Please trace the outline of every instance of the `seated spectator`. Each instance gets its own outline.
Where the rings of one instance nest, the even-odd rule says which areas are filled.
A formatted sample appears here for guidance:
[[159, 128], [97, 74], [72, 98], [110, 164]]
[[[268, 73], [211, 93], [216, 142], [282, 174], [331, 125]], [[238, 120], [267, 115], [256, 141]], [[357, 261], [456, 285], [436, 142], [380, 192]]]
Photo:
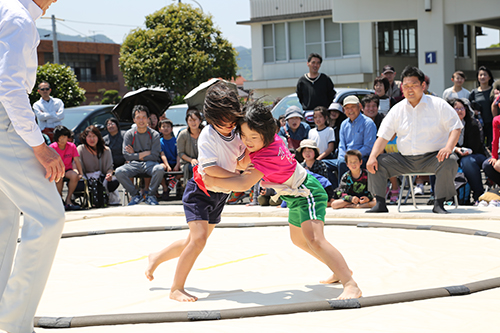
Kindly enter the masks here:
[[283, 202], [281, 198], [277, 198], [275, 201], [272, 196], [276, 195], [276, 191], [274, 189], [261, 187], [259, 186], [258, 204], [261, 206], [280, 206]]
[[500, 116], [496, 116], [493, 120], [492, 125], [493, 131], [492, 152], [492, 157], [484, 161], [482, 167], [485, 174], [491, 180], [498, 185], [500, 185], [500, 161], [498, 158], [499, 149], [500, 131]]
[[466, 99], [453, 99], [448, 101], [457, 113], [464, 126], [462, 129], [459, 139], [454, 151], [459, 156], [459, 164], [471, 188], [474, 201], [477, 202], [479, 198], [484, 192], [482, 181], [481, 169], [484, 161], [487, 159], [483, 142], [484, 139], [481, 126], [477, 120], [471, 116], [472, 112], [469, 107]]
[[[77, 149], [81, 161], [83, 173], [87, 178], [94, 178], [101, 179], [109, 194], [115, 192], [119, 186], [119, 182], [113, 175], [113, 161], [111, 151], [105, 144], [99, 129], [93, 125], [89, 125], [80, 135], [80, 144]], [[110, 204], [118, 204], [120, 203], [118, 194], [116, 193], [110, 196]]]
[[147, 107], [142, 105], [135, 105], [132, 111], [132, 118], [137, 127], [129, 129], [125, 134], [123, 144], [123, 154], [128, 162], [122, 166], [116, 169], [115, 174], [117, 179], [132, 197], [129, 205], [134, 205], [144, 201], [144, 198], [134, 184], [132, 178], [140, 174], [146, 174], [152, 177], [147, 193], [145, 193], [146, 201], [149, 205], [158, 205], [156, 194], [164, 174], [163, 166], [158, 162], [160, 157], [161, 147], [159, 133], [149, 128], [148, 123], [149, 111]]
[[121, 166], [125, 163], [125, 158], [123, 154], [123, 134], [120, 129], [118, 119], [114, 118], [107, 119], [105, 124], [107, 130], [109, 134], [105, 135], [103, 138], [105, 145], [110, 148], [113, 160], [113, 165], [115, 169]]
[[498, 106], [500, 102], [500, 90], [498, 89], [494, 89], [493, 92], [493, 102], [491, 107], [491, 111], [494, 118], [495, 117], [498, 115], [499, 115], [499, 108]]
[[[59, 125], [54, 128], [54, 142], [49, 146], [56, 150], [56, 151], [61, 157], [65, 166], [65, 177], [59, 180], [56, 184], [59, 193], [62, 198], [62, 191], [65, 178], [69, 180], [68, 185], [68, 190], [66, 199], [64, 201], [65, 210], [75, 210], [80, 209], [80, 206], [71, 204], [71, 198], [77, 186], [78, 182], [82, 177], [83, 173], [81, 164], [77, 148], [74, 143], [67, 141], [72, 135], [71, 130], [61, 125]], [[73, 170], [73, 161], [77, 170]]]
[[378, 131], [378, 127], [379, 128], [382, 121], [384, 117], [384, 114], [380, 113], [379, 110], [379, 98], [377, 95], [373, 94], [369, 94], [369, 95], [364, 96], [361, 102], [363, 110], [363, 114], [371, 119], [375, 124]]
[[368, 190], [368, 179], [367, 170], [360, 168], [363, 162], [361, 153], [357, 150], [348, 150], [346, 154], [347, 165], [349, 169], [341, 178], [339, 187], [335, 190], [334, 199], [331, 203], [331, 207], [334, 209], [349, 208], [372, 208], [375, 204], [375, 199]]
[[457, 71], [452, 74], [451, 81], [453, 82], [453, 86], [444, 90], [442, 97], [443, 99], [448, 100], [460, 98], [464, 98], [468, 99], [471, 92], [466, 89], [462, 87], [466, 79], [465, 74], [461, 71]]
[[375, 77], [373, 88], [376, 94], [379, 98], [379, 112], [385, 115], [396, 102], [395, 102], [394, 98], [388, 96], [387, 93], [390, 87], [389, 81], [386, 77], [382, 76]]
[[330, 118], [329, 122], [331, 127], [334, 129], [335, 138], [334, 145], [334, 158], [337, 158], [338, 152], [338, 146], [340, 139], [340, 131], [341, 123], [348, 117], [344, 113], [342, 105], [334, 102], [329, 106], [328, 110], [330, 113]]
[[315, 141], [320, 153], [316, 160], [324, 160], [333, 158], [333, 153], [335, 137], [333, 128], [329, 127], [330, 112], [326, 108], [322, 106], [317, 106], [314, 110], [313, 116], [316, 127], [310, 130], [308, 135], [308, 139]]
[[323, 161], [316, 159], [320, 155], [319, 152], [320, 152], [315, 141], [310, 139], [306, 139], [301, 141], [300, 146], [297, 150], [302, 156], [304, 160], [301, 164], [305, 169], [310, 171], [313, 173], [318, 174], [324, 177], [328, 178], [329, 173], [326, 165]]
[[[167, 118], [160, 121], [160, 132], [163, 136], [160, 138], [161, 148], [161, 158], [163, 167], [166, 172], [175, 171], [180, 171], [180, 159], [177, 154], [177, 143], [176, 139], [173, 135], [173, 122]], [[176, 178], [172, 177], [169, 182], [168, 187], [165, 179], [162, 180], [163, 192], [162, 196], [162, 200], [168, 200], [170, 190], [175, 187], [176, 182]]]
[[[403, 80], [402, 87], [406, 99], [395, 105], [384, 119], [378, 132], [378, 136], [367, 163], [369, 189], [376, 199], [376, 204], [369, 212], [388, 212], [385, 199], [387, 180], [392, 177], [408, 173], [428, 172], [435, 173], [436, 177], [435, 198], [433, 212], [442, 214], [447, 213], [443, 205], [447, 198], [451, 198], [456, 194], [454, 180], [458, 168], [457, 157], [453, 152], [460, 135], [463, 126], [457, 114], [449, 104], [440, 98], [429, 95], [424, 95], [425, 84], [424, 75], [421, 70], [415, 67], [407, 66], [403, 71], [402, 76]], [[397, 134], [397, 143], [398, 153], [383, 154], [385, 146]]]
[[285, 115], [286, 125], [280, 129], [278, 135], [287, 138], [288, 147], [291, 151], [295, 151], [299, 146], [301, 141], [307, 138], [310, 130], [310, 126], [306, 123], [302, 121], [304, 119], [302, 110], [297, 106], [290, 106], [286, 111]]
[[343, 105], [345, 113], [348, 118], [342, 123], [340, 131], [340, 140], [338, 158], [334, 162], [337, 168], [338, 180], [337, 184], [331, 184], [337, 187], [343, 174], [348, 171], [348, 169], [344, 160], [346, 151], [351, 150], [360, 150], [364, 164], [367, 160], [376, 139], [376, 125], [370, 118], [362, 114], [361, 113], [361, 105], [358, 98], [354, 94], [344, 99]]
[[151, 113], [148, 120], [148, 126], [152, 129], [156, 131], [159, 131], [159, 120], [157, 115], [153, 113]]
[[198, 164], [198, 138], [203, 128], [201, 113], [196, 109], [188, 109], [186, 113], [186, 122], [188, 127], [179, 133], [177, 139], [177, 152], [180, 159], [180, 165], [183, 171], [184, 184], [193, 177], [193, 167]]

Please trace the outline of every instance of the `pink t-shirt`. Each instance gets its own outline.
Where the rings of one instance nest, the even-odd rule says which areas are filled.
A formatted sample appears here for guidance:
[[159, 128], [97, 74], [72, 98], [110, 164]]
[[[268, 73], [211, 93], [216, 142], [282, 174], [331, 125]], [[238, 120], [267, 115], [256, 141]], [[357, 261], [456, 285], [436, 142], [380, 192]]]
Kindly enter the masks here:
[[67, 171], [73, 169], [72, 162], [74, 157], [79, 157], [79, 156], [76, 145], [75, 144], [71, 142], [67, 142], [66, 146], [64, 150], [60, 150], [56, 141], [55, 143], [50, 144], [50, 147], [54, 148], [56, 151], [61, 157], [65, 166], [65, 171]]
[[297, 162], [294, 157], [285, 146], [282, 139], [277, 135], [275, 135], [274, 140], [269, 146], [263, 148], [256, 152], [253, 152], [249, 154], [251, 161], [256, 169], [264, 174], [263, 180], [271, 182], [282, 184], [288, 180], [293, 174], [297, 166]]

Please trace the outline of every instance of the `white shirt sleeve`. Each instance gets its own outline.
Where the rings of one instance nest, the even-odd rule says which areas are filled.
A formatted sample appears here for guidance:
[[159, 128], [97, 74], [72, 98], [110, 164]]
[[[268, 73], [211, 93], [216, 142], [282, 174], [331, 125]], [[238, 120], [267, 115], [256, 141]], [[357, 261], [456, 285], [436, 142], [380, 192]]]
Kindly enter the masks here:
[[19, 134], [28, 145], [33, 146], [37, 146], [45, 142], [39, 128], [35, 121], [35, 115], [32, 109], [29, 101], [28, 94], [32, 89], [36, 78], [37, 62], [37, 48], [39, 41], [39, 37], [34, 22], [27, 17], [21, 15], [12, 17], [2, 17], [0, 20], [0, 101], [3, 105], [15, 131]]

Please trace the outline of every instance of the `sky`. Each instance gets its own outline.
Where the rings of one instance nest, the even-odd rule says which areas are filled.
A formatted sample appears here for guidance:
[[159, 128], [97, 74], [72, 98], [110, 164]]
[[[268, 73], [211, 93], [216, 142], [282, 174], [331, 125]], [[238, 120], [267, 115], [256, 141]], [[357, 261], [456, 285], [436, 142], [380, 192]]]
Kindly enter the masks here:
[[[178, 2], [178, 0], [121, 0], [117, 1], [103, 0], [88, 0], [84, 1], [64, 0], [59, 0], [50, 7], [45, 16], [49, 18], [53, 15], [57, 18], [66, 21], [58, 21], [56, 25], [57, 31], [63, 34], [88, 36], [99, 34], [105, 35], [117, 43], [121, 44], [128, 33], [137, 27], [145, 28], [144, 24], [145, 16], [153, 13], [163, 7]], [[236, 21], [246, 21], [250, 19], [250, 0], [181, 0], [184, 4], [189, 4], [196, 8], [202, 8], [203, 12], [211, 14], [215, 25], [222, 31], [223, 36], [231, 42], [233, 47], [242, 46], [247, 48], [251, 47], [250, 27], [246, 25], [237, 25]], [[36, 27], [51, 30], [52, 28], [50, 19], [39, 19]]]
[[[104, 34], [115, 42], [121, 44], [128, 33], [133, 29], [139, 27], [144, 28], [144, 17], [163, 7], [175, 3], [179, 0], [121, 0], [117, 1], [103, 0], [89, 0], [77, 2], [73, 0], [60, 0], [49, 8], [45, 16], [49, 18], [53, 15], [66, 21], [57, 21], [57, 31], [65, 34], [89, 36], [97, 34]], [[222, 31], [223, 36], [231, 42], [233, 47], [242, 46], [251, 49], [251, 41], [250, 26], [235, 24], [239, 21], [246, 21], [250, 19], [250, 0], [180, 0], [184, 3], [192, 5], [197, 8], [201, 7], [204, 12], [212, 14], [215, 25]], [[499, 31], [485, 28], [483, 32], [488, 36], [477, 37], [478, 48], [484, 48], [500, 42]], [[42, 19], [37, 21], [37, 27], [51, 30], [51, 19]]]

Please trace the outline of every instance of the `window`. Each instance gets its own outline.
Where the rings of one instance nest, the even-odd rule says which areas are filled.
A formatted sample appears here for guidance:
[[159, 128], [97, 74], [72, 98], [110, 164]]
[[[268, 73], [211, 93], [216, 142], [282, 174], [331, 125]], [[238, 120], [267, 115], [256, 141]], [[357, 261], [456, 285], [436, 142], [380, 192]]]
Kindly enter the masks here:
[[399, 56], [403, 55], [417, 57], [417, 21], [397, 21], [395, 22], [378, 22], [379, 53], [381, 55], [390, 55]]
[[323, 19], [309, 20], [270, 24], [263, 25], [264, 55], [264, 62], [269, 63], [285, 61], [305, 60], [310, 53], [317, 53], [321, 55], [325, 58], [340, 58], [346, 56], [359, 55], [360, 51], [359, 40], [359, 23], [340, 24], [332, 22], [331, 18], [325, 18]]
[[455, 42], [455, 57], [470, 57], [470, 42], [471, 30], [470, 26], [462, 24], [458, 24], [460, 25], [455, 25], [455, 34], [454, 38]]

